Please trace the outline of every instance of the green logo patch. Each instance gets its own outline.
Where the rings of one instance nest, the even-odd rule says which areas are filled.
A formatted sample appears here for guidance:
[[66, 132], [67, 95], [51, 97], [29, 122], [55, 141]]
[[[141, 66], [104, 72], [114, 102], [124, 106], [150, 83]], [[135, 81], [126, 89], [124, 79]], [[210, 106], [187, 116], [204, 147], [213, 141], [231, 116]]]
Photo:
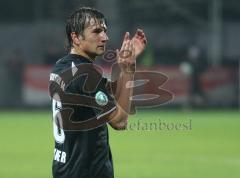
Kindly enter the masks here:
[[102, 106], [105, 106], [108, 102], [108, 98], [106, 94], [101, 91], [98, 91], [95, 96], [95, 100], [97, 103], [98, 104]]

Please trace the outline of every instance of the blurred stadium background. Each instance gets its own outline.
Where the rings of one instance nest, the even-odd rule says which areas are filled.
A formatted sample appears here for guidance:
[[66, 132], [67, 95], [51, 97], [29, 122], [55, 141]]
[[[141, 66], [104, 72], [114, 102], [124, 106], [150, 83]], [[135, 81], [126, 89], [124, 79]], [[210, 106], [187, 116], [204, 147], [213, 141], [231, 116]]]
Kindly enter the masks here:
[[[111, 141], [117, 178], [134, 178], [145, 177], [158, 178], [201, 177], [208, 178], [223, 177], [239, 178], [240, 155], [239, 132], [240, 122], [239, 118], [240, 98], [240, 49], [240, 1], [236, 0], [153, 0], [149, 1], [139, 0], [91, 0], [9, 0], [0, 2], [0, 97], [0, 136], [1, 140], [0, 151], [0, 178], [25, 178], [32, 177], [46, 178], [51, 177], [51, 162], [53, 154], [53, 145], [50, 100], [48, 96], [48, 80], [51, 67], [59, 58], [66, 54], [65, 45], [65, 20], [70, 12], [80, 6], [88, 6], [97, 8], [104, 13], [108, 21], [108, 32], [110, 40], [108, 49], [112, 50], [120, 47], [124, 32], [129, 31], [132, 35], [137, 28], [143, 28], [148, 38], [148, 47], [144, 53], [138, 61], [138, 69], [157, 70], [168, 76], [169, 80], [162, 86], [175, 95], [173, 100], [153, 110], [139, 110], [135, 116], [130, 117], [130, 123], [147, 122], [154, 122], [179, 123], [191, 121], [192, 129], [181, 131], [164, 129], [147, 131], [143, 129], [133, 131], [117, 132], [110, 129]], [[109, 68], [109, 63], [99, 58], [96, 63], [103, 66], [107, 72]]]

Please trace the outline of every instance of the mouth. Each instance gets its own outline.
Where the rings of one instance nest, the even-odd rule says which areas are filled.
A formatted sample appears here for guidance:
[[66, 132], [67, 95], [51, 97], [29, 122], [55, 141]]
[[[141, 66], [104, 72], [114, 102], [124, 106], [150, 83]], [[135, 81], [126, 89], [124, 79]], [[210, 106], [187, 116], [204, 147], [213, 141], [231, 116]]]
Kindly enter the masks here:
[[99, 45], [98, 48], [103, 48], [104, 50], [105, 46], [106, 45]]

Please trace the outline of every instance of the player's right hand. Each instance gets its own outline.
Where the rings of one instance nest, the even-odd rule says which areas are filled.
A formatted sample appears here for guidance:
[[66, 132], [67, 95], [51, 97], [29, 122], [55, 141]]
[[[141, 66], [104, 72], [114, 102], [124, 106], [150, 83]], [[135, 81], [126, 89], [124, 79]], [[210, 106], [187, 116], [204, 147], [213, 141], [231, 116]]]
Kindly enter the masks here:
[[126, 32], [124, 37], [122, 45], [120, 51], [119, 50], [115, 51], [117, 52], [117, 61], [119, 65], [119, 66], [122, 70], [122, 71], [130, 73], [135, 72], [136, 61], [135, 48], [133, 43], [130, 39], [130, 35], [129, 32]]

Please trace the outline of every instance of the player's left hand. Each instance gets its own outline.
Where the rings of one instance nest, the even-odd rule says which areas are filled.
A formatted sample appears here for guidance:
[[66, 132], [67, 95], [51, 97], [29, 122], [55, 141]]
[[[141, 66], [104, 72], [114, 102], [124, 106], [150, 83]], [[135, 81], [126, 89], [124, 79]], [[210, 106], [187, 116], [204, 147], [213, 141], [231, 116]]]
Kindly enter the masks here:
[[144, 50], [146, 46], [147, 42], [147, 40], [143, 30], [139, 29], [138, 28], [135, 34], [131, 40], [131, 42], [132, 42], [135, 49], [135, 56], [138, 57]]

